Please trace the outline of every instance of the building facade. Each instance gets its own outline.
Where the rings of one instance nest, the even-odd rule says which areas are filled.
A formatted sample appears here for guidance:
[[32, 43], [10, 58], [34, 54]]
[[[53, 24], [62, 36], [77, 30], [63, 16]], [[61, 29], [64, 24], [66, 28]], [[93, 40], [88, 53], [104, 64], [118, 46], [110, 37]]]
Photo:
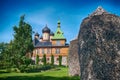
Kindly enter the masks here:
[[[66, 39], [63, 34], [63, 31], [61, 30], [60, 21], [58, 21], [58, 24], [56, 32], [54, 34], [47, 26], [47, 25], [42, 29], [42, 33], [41, 37], [38, 33], [35, 33], [34, 40], [33, 39], [34, 48], [32, 58], [35, 62], [36, 58], [36, 56], [39, 55], [39, 58], [42, 59], [44, 54], [46, 54], [46, 57], [47, 63], [51, 63], [51, 55], [54, 55], [54, 64], [58, 65], [59, 63], [59, 56], [62, 56], [62, 65], [67, 65], [67, 59], [69, 48], [69, 44], [66, 43]], [[42, 62], [40, 59], [39, 64], [42, 64]]]

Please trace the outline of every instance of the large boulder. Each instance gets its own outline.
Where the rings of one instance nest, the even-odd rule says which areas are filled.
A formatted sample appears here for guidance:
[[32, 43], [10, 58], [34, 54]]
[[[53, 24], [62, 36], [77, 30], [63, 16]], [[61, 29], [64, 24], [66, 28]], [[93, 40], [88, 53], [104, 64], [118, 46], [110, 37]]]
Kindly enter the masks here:
[[105, 11], [103, 8], [99, 7], [98, 7], [96, 11], [92, 14], [83, 20], [83, 21], [80, 27], [80, 31], [78, 36], [79, 52], [78, 52], [80, 56], [79, 55], [80, 63], [80, 69], [81, 73], [80, 80], [120, 80], [120, 17], [113, 14], [111, 14]]

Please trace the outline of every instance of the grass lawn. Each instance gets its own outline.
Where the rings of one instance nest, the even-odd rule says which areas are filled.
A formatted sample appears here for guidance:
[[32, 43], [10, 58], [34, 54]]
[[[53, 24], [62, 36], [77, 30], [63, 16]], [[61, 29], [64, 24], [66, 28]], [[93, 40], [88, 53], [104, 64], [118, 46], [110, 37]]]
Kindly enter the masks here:
[[[59, 67], [61, 68], [58, 68], [46, 71], [35, 73], [0, 73], [0, 80], [80, 80], [80, 78], [78, 77], [72, 77], [68, 76], [68, 68], [64, 67]], [[1, 71], [3, 72], [2, 69]]]

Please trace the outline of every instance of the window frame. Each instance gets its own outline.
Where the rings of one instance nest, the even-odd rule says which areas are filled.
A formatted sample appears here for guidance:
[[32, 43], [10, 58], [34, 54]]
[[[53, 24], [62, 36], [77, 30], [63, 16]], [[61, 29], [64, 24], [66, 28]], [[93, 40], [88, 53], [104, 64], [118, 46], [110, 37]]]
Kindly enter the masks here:
[[42, 54], [46, 53], [45, 52], [43, 47], [42, 50]]
[[56, 48], [56, 54], [60, 54], [60, 48]]

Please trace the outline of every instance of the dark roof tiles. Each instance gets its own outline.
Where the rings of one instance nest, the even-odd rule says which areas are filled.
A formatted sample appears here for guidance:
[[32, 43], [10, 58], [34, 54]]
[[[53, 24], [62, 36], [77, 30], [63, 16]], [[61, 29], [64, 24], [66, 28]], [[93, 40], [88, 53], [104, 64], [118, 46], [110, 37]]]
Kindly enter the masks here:
[[45, 32], [50, 33], [50, 30], [47, 26], [47, 24], [42, 30], [43, 34]]

